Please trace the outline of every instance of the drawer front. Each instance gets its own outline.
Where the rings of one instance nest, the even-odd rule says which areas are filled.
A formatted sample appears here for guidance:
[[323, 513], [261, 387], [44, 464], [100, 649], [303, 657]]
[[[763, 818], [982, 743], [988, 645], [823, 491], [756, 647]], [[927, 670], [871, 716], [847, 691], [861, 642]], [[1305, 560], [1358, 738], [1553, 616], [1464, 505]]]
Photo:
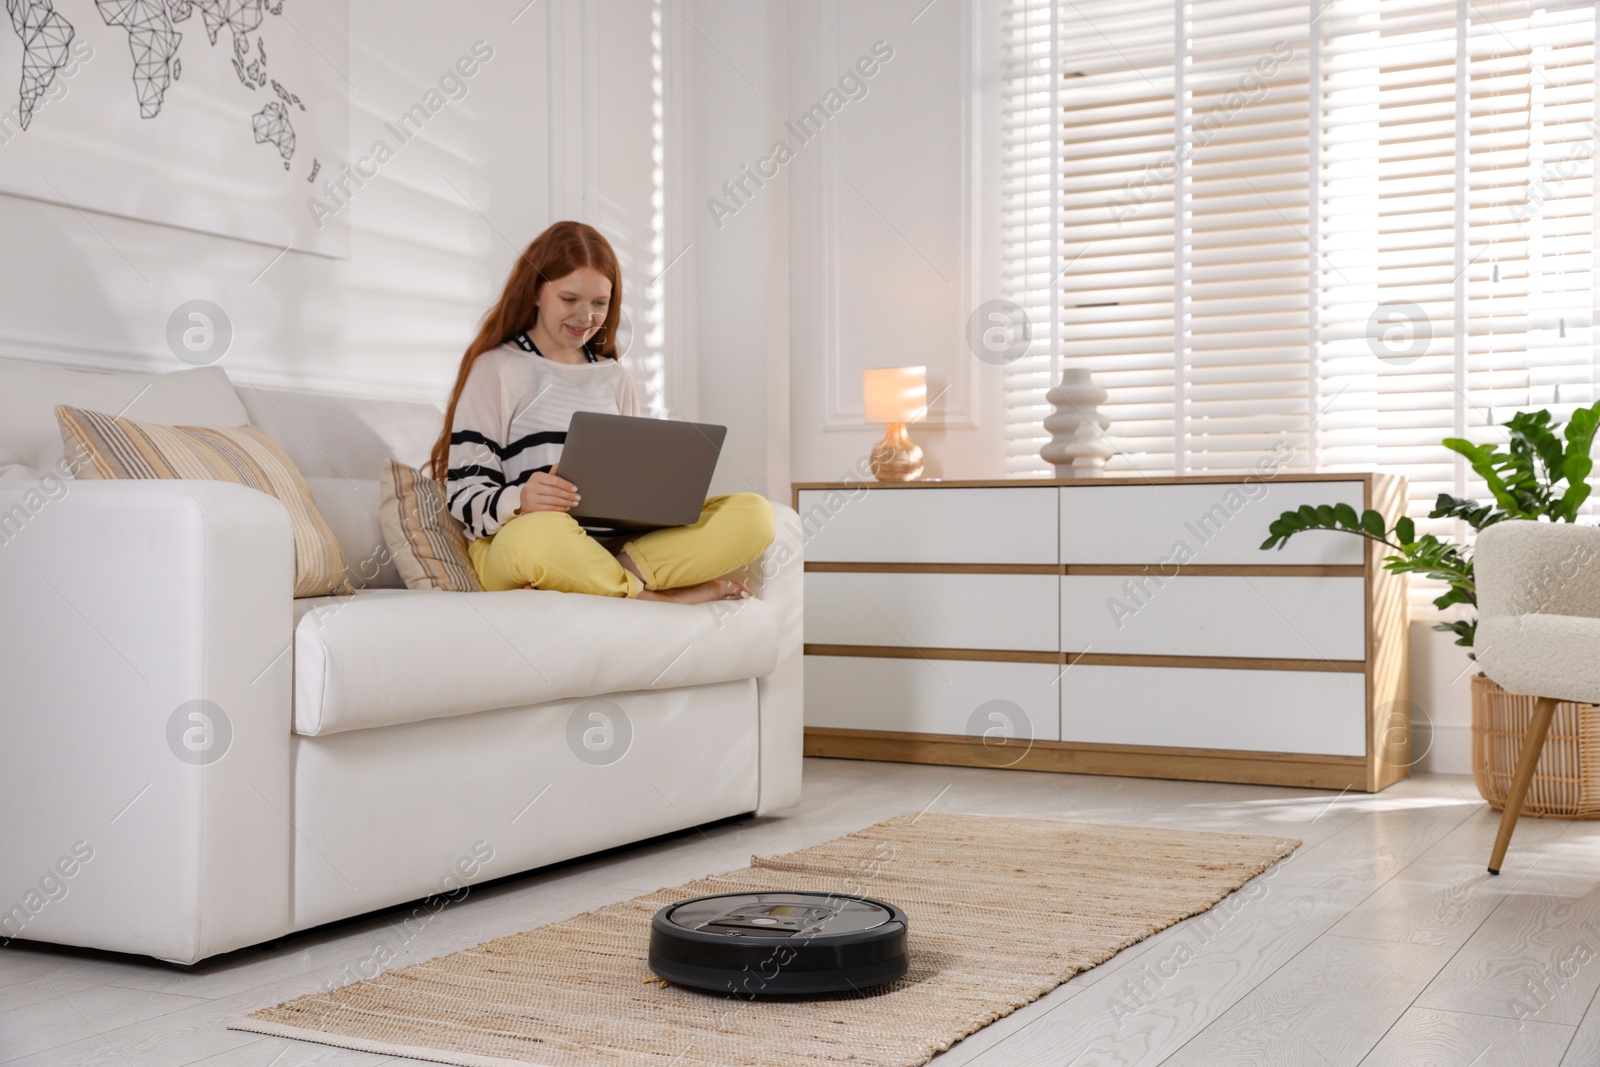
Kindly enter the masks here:
[[805, 576], [805, 632], [808, 643], [917, 647], [1042, 651], [1058, 651], [1058, 575], [808, 572]]
[[1365, 584], [1363, 578], [1239, 577], [1186, 576], [1164, 579], [1155, 575], [1068, 575], [1062, 578], [1061, 646], [1063, 651], [1150, 655], [1251, 657], [1359, 661], [1365, 659]]
[[1051, 564], [1057, 563], [1057, 495], [1054, 487], [983, 488], [927, 488], [800, 491], [798, 502], [808, 562]]
[[805, 656], [805, 725], [815, 727], [976, 736], [998, 728], [1008, 737], [1030, 736], [1036, 740], [1057, 740], [1059, 732], [1058, 676], [1061, 667], [1049, 664], [827, 656]]
[[1365, 677], [1361, 674], [1297, 671], [1124, 667], [1074, 665], [1062, 676], [1062, 740], [1089, 743], [1354, 756], [1366, 755]]
[[1363, 482], [1334, 481], [1310, 482], [1274, 481], [1270, 482], [1062, 487], [1060, 493], [1061, 562], [1068, 564], [1142, 564], [1172, 561], [1176, 563], [1282, 565], [1295, 564], [1350, 565], [1363, 563], [1364, 539], [1350, 534], [1314, 530], [1296, 536], [1282, 550], [1260, 551], [1270, 524], [1281, 512], [1302, 506], [1345, 503], [1360, 512], [1363, 504]]

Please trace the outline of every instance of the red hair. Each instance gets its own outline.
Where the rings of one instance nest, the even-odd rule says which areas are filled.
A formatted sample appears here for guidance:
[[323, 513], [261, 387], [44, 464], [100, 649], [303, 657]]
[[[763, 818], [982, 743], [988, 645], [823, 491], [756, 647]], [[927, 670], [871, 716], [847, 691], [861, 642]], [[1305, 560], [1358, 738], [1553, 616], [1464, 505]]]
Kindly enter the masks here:
[[445, 412], [444, 427], [431, 452], [430, 465], [432, 476], [440, 481], [446, 477], [451, 433], [459, 399], [477, 357], [532, 329], [538, 318], [538, 301], [544, 283], [566, 277], [582, 267], [592, 268], [608, 278], [612, 287], [609, 305], [598, 335], [604, 339], [602, 343], [588, 342], [585, 347], [598, 357], [618, 360], [617, 331], [622, 299], [622, 282], [617, 258], [608, 241], [594, 227], [575, 221], [561, 221], [550, 226], [530, 243], [513, 267], [499, 300], [485, 315], [479, 332], [464, 354]]

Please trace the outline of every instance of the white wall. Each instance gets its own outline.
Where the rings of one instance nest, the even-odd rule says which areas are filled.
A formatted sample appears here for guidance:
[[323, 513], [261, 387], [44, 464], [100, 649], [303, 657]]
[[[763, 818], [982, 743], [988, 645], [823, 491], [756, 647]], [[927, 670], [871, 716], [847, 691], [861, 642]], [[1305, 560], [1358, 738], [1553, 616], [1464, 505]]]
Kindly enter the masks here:
[[[119, 218], [79, 214], [69, 207], [0, 196], [0, 355], [121, 368], [181, 368], [165, 343], [166, 318], [178, 304], [208, 298], [230, 315], [236, 338], [221, 365], [240, 382], [298, 386], [362, 395], [442, 400], [463, 350], [521, 248], [551, 221], [568, 216], [593, 221], [617, 237], [631, 314], [648, 318], [649, 308], [633, 298], [648, 291], [656, 227], [651, 36], [656, 0], [490, 0], [470, 5], [444, 5], [421, 0], [351, 0], [349, 57], [332, 57], [351, 81], [351, 154], [358, 157], [478, 39], [495, 49], [462, 100], [450, 103], [349, 201], [350, 256], [334, 260]], [[99, 64], [129, 64], [125, 33], [79, 18], [79, 32], [92, 35]], [[628, 360], [647, 385], [659, 377], [660, 336], [636, 342]], [[0, 84], [16, 85], [17, 71], [0, 69]]]
[[[333, 57], [351, 81], [351, 154], [361, 154], [479, 38], [495, 49], [464, 100], [450, 104], [352, 199], [350, 258], [337, 260], [0, 196], [0, 354], [116, 368], [178, 368], [164, 341], [169, 313], [188, 299], [211, 299], [230, 316], [236, 337], [222, 365], [240, 382], [439, 401], [462, 351], [522, 245], [553, 219], [576, 216], [603, 227], [625, 260], [626, 302], [636, 338], [628, 362], [663, 412], [727, 423], [731, 433], [718, 489], [756, 488], [783, 498], [791, 478], [838, 477], [865, 456], [881, 430], [859, 424], [859, 371], [869, 366], [926, 362], [935, 392], [950, 385], [918, 432], [933, 474], [979, 476], [997, 472], [994, 379], [963, 350], [961, 324], [983, 285], [970, 235], [974, 119], [951, 58], [974, 54], [972, 0], [924, 5], [730, 0], [505, 0], [451, 7], [414, 0], [352, 0], [349, 57]], [[704, 207], [724, 181], [767, 155], [789, 119], [817, 102], [877, 39], [895, 49], [860, 100], [851, 101], [746, 208], [718, 221]], [[105, 65], [126, 63], [123, 33], [80, 19]], [[665, 70], [652, 68], [654, 45], [666, 52]]]
[[675, 0], [672, 18], [685, 38], [687, 158], [680, 174], [692, 241], [676, 268], [694, 288], [689, 365], [697, 378], [695, 417], [728, 426], [728, 437], [713, 491], [753, 490], [786, 500], [789, 477], [788, 396], [790, 385], [788, 318], [788, 179], [782, 175], [758, 189], [734, 216], [717, 217], [705, 207], [723, 181], [739, 177], [741, 168], [763, 155], [774, 127], [781, 124], [786, 95], [785, 3], [780, 0]]
[[980, 121], [998, 106], [991, 34], [982, 0], [861, 4], [821, 0], [790, 6], [789, 117], [794, 118], [827, 99], [827, 93], [879, 40], [894, 53], [869, 80], [865, 97], [847, 102], [807, 144], [780, 127], [772, 132], [797, 146], [790, 173], [791, 261], [792, 470], [795, 480], [836, 480], [864, 461], [883, 429], [862, 425], [861, 371], [869, 367], [927, 365], [931, 405], [929, 417], [911, 431], [926, 452], [927, 476], [980, 478], [1003, 476], [998, 369], [975, 360], [964, 342], [966, 320], [974, 307], [998, 293], [976, 222], [993, 213], [999, 153], [985, 138], [995, 123]]
[[1410, 635], [1413, 742], [1413, 756], [1418, 771], [1460, 774], [1471, 774], [1471, 677], [1478, 672], [1464, 648], [1456, 646], [1454, 634], [1433, 631], [1428, 622], [1412, 622]]

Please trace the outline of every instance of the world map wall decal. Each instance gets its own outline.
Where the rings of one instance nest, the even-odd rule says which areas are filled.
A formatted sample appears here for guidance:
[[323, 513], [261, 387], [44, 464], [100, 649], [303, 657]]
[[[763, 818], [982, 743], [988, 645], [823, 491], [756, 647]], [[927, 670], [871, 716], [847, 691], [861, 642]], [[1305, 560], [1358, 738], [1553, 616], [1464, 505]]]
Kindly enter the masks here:
[[347, 255], [348, 223], [312, 219], [304, 207], [325, 167], [336, 171], [347, 153], [350, 78], [347, 68], [348, 0], [4, 0], [12, 34], [0, 24], [0, 108], [6, 108], [5, 85], [17, 86], [16, 101], [0, 113], [0, 192], [329, 256]]
[[69, 49], [74, 33], [73, 27], [54, 9], [51, 0], [7, 0], [7, 7], [13, 26], [23, 45], [23, 62], [19, 109], [21, 127], [26, 129], [45, 91], [69, 58]]

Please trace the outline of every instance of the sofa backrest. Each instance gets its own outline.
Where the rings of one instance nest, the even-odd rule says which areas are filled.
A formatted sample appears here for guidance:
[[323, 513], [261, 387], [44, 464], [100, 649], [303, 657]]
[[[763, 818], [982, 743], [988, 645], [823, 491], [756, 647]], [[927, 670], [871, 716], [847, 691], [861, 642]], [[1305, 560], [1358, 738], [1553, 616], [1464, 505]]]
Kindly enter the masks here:
[[403, 588], [404, 582], [387, 546], [379, 518], [380, 488], [377, 479], [350, 480], [340, 477], [330, 478], [313, 475], [306, 478], [317, 508], [338, 540], [345, 558], [347, 578], [357, 589], [382, 588]]
[[0, 481], [31, 481], [63, 462], [64, 451], [54, 409], [62, 404], [159, 424], [237, 426], [251, 421], [222, 368], [213, 366], [165, 373], [108, 374], [18, 360], [0, 359]]
[[385, 462], [391, 457], [420, 468], [443, 424], [442, 406], [420, 402], [350, 397], [244, 385], [235, 388], [251, 423], [276, 440], [306, 477], [346, 478], [352, 480], [376, 480]]
[[252, 424], [274, 439], [305, 475], [319, 509], [341, 543], [350, 579], [358, 588], [399, 588], [404, 584], [389, 555], [379, 521], [379, 474], [390, 457], [420, 468], [442, 426], [443, 409], [428, 403], [347, 397], [241, 385], [236, 388]]
[[103, 373], [19, 360], [0, 359], [0, 481], [32, 481], [63, 463], [63, 447], [54, 412], [58, 403], [164, 425], [257, 426], [281, 446], [306, 478], [318, 507], [340, 541], [353, 583], [362, 588], [397, 587], [403, 584], [387, 553], [378, 517], [378, 476], [389, 457], [421, 467], [443, 422], [442, 407], [422, 402], [358, 398], [245, 385], [235, 387], [220, 366], [156, 373]]

